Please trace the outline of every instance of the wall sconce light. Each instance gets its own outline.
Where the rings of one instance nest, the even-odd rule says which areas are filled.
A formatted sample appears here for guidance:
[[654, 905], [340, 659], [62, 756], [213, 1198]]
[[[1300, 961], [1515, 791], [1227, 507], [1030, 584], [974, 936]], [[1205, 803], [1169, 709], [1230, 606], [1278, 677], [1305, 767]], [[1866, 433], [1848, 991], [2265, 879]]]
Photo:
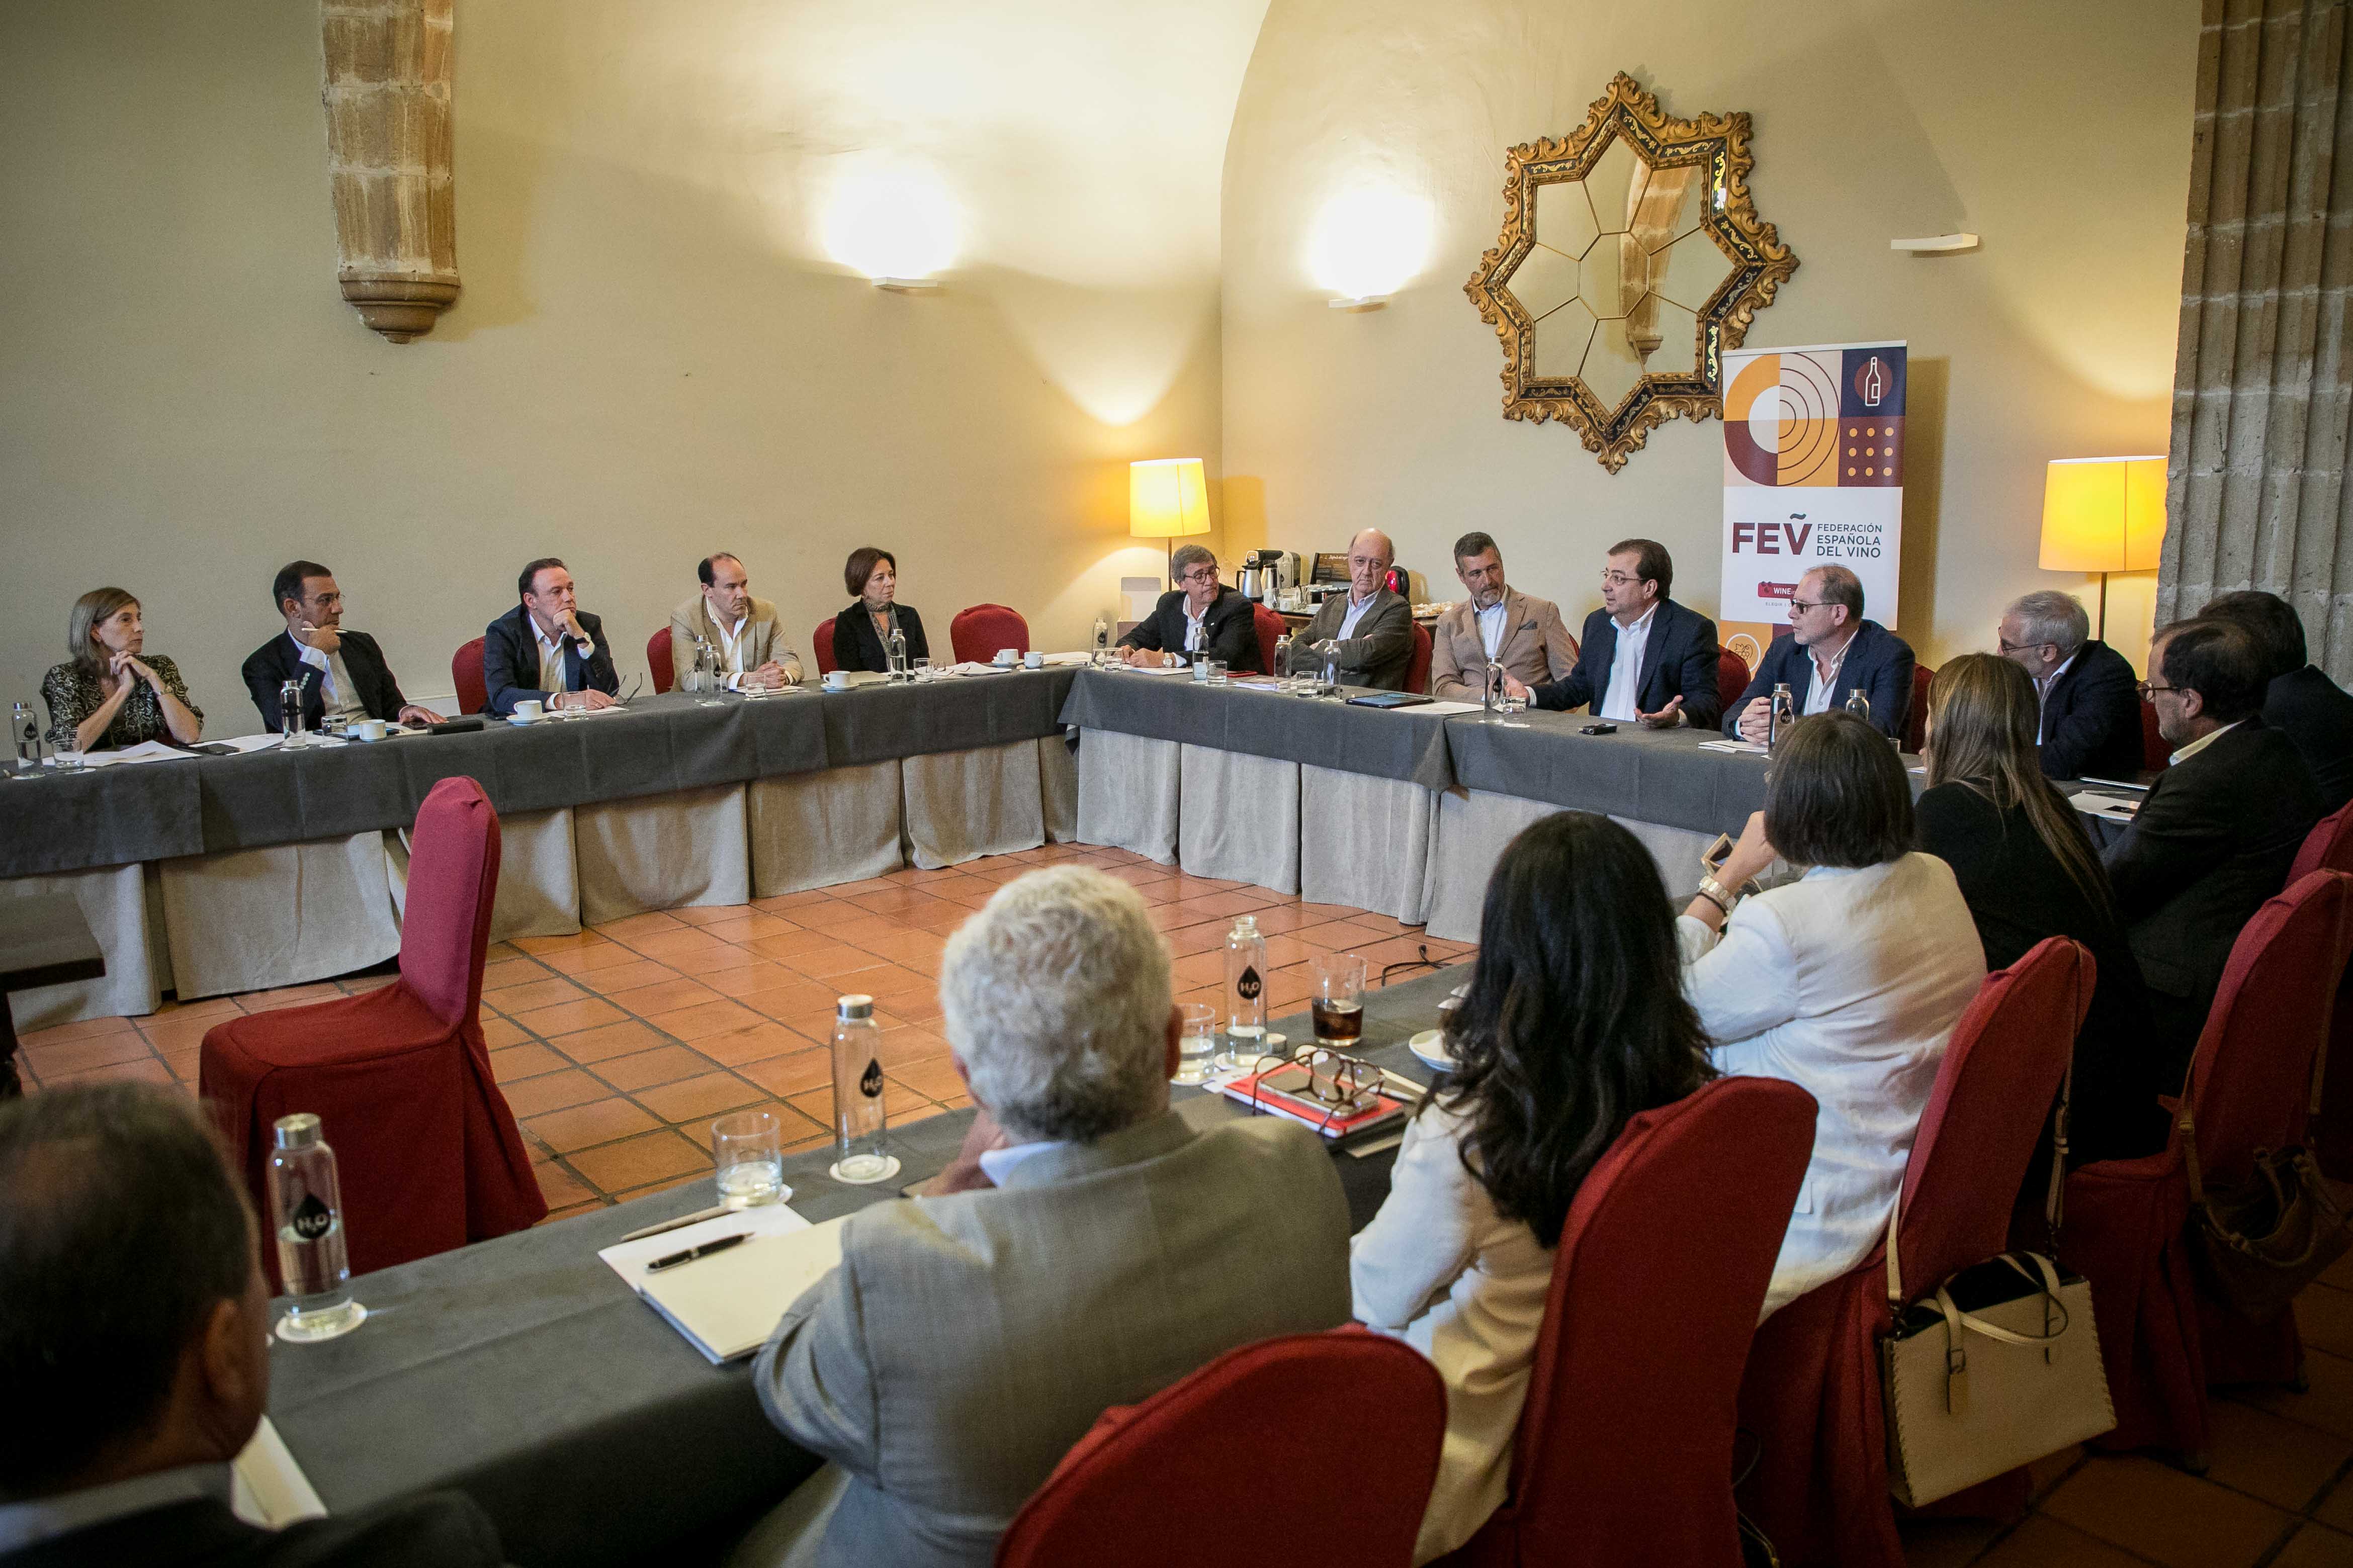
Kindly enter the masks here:
[[1425, 265], [1430, 246], [1433, 219], [1430, 203], [1390, 188], [1359, 187], [1333, 197], [1317, 215], [1309, 244], [1308, 270], [1317, 284], [1331, 293], [1330, 309], [1359, 313], [1380, 309]]
[[879, 289], [900, 293], [934, 293], [944, 286], [935, 275], [955, 259], [956, 207], [942, 182], [927, 169], [863, 169], [845, 174], [837, 184], [822, 216], [822, 242], [832, 258], [869, 277]]

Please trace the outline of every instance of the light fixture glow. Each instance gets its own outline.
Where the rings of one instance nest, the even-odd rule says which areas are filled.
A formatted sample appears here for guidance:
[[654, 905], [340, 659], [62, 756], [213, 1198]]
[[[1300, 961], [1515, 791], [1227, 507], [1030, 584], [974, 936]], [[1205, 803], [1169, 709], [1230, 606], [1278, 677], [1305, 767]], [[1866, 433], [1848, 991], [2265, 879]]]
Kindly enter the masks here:
[[826, 249], [833, 258], [875, 280], [879, 286], [902, 292], [926, 291], [938, 286], [931, 278], [954, 260], [957, 226], [956, 205], [937, 175], [923, 168], [869, 169], [847, 173], [837, 182], [823, 215], [822, 236]]
[[1426, 263], [1431, 244], [1433, 216], [1429, 202], [1391, 188], [1366, 186], [1345, 192], [1329, 200], [1316, 216], [1309, 244], [1307, 268], [1315, 282], [1335, 297], [1335, 309], [1375, 310], [1414, 277]]

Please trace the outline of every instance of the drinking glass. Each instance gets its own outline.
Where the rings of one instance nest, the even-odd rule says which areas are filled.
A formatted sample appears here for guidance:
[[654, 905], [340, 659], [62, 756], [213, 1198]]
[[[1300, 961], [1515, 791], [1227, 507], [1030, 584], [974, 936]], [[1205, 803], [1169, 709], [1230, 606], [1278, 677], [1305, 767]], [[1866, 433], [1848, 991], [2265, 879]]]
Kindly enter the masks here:
[[1229, 663], [1219, 660], [1203, 660], [1200, 668], [1205, 671], [1204, 679], [1208, 685], [1222, 686], [1229, 684]]
[[739, 1112], [719, 1118], [712, 1122], [712, 1136], [718, 1192], [724, 1207], [742, 1210], [776, 1201], [782, 1190], [779, 1126], [774, 1113], [754, 1110]]
[[915, 679], [920, 682], [928, 681], [934, 678], [935, 670], [932, 660], [928, 656], [913, 659], [913, 664]]
[[60, 771], [79, 771], [84, 765], [84, 755], [75, 728], [69, 724], [62, 727], [52, 747], [52, 756], [56, 768]]
[[1366, 960], [1352, 952], [1323, 953], [1312, 959], [1312, 976], [1315, 988], [1311, 997], [1311, 1016], [1317, 1045], [1349, 1048], [1361, 1043], [1363, 1028], [1363, 994], [1367, 968]]
[[1178, 1070], [1172, 1081], [1182, 1084], [1198, 1084], [1206, 1077], [1215, 1045], [1217, 1008], [1208, 1003], [1183, 1004]]

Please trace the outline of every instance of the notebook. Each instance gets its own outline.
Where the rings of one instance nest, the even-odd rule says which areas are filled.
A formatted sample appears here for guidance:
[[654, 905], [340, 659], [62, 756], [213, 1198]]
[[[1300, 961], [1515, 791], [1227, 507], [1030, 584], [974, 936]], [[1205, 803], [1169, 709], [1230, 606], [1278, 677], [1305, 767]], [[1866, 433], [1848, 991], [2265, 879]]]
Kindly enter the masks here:
[[1377, 1095], [1365, 1109], [1347, 1117], [1333, 1117], [1332, 1107], [1262, 1085], [1261, 1079], [1284, 1069], [1274, 1068], [1264, 1074], [1247, 1075], [1216, 1086], [1219, 1092], [1259, 1111], [1279, 1115], [1305, 1124], [1327, 1138], [1341, 1139], [1403, 1116], [1407, 1109], [1400, 1100]]
[[642, 1277], [638, 1288], [643, 1298], [714, 1365], [751, 1355], [765, 1342], [787, 1308], [838, 1264], [840, 1259], [843, 1216], [821, 1224], [761, 1235], [726, 1251]]

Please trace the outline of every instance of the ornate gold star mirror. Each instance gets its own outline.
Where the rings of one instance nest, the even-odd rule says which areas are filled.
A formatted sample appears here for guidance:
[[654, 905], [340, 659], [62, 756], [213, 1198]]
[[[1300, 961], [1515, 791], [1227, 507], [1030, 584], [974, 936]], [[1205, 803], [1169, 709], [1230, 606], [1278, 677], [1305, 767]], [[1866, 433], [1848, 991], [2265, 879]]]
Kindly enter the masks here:
[[1506, 155], [1506, 214], [1499, 246], [1486, 252], [1464, 290], [1503, 342], [1505, 418], [1568, 423], [1612, 473], [1667, 418], [1719, 416], [1723, 353], [1740, 345], [1756, 310], [1769, 303], [1798, 261], [1755, 210], [1744, 181], [1753, 165], [1746, 112], [1676, 121], [1662, 115], [1655, 97], [1620, 72], [1572, 135], [1513, 147]]

